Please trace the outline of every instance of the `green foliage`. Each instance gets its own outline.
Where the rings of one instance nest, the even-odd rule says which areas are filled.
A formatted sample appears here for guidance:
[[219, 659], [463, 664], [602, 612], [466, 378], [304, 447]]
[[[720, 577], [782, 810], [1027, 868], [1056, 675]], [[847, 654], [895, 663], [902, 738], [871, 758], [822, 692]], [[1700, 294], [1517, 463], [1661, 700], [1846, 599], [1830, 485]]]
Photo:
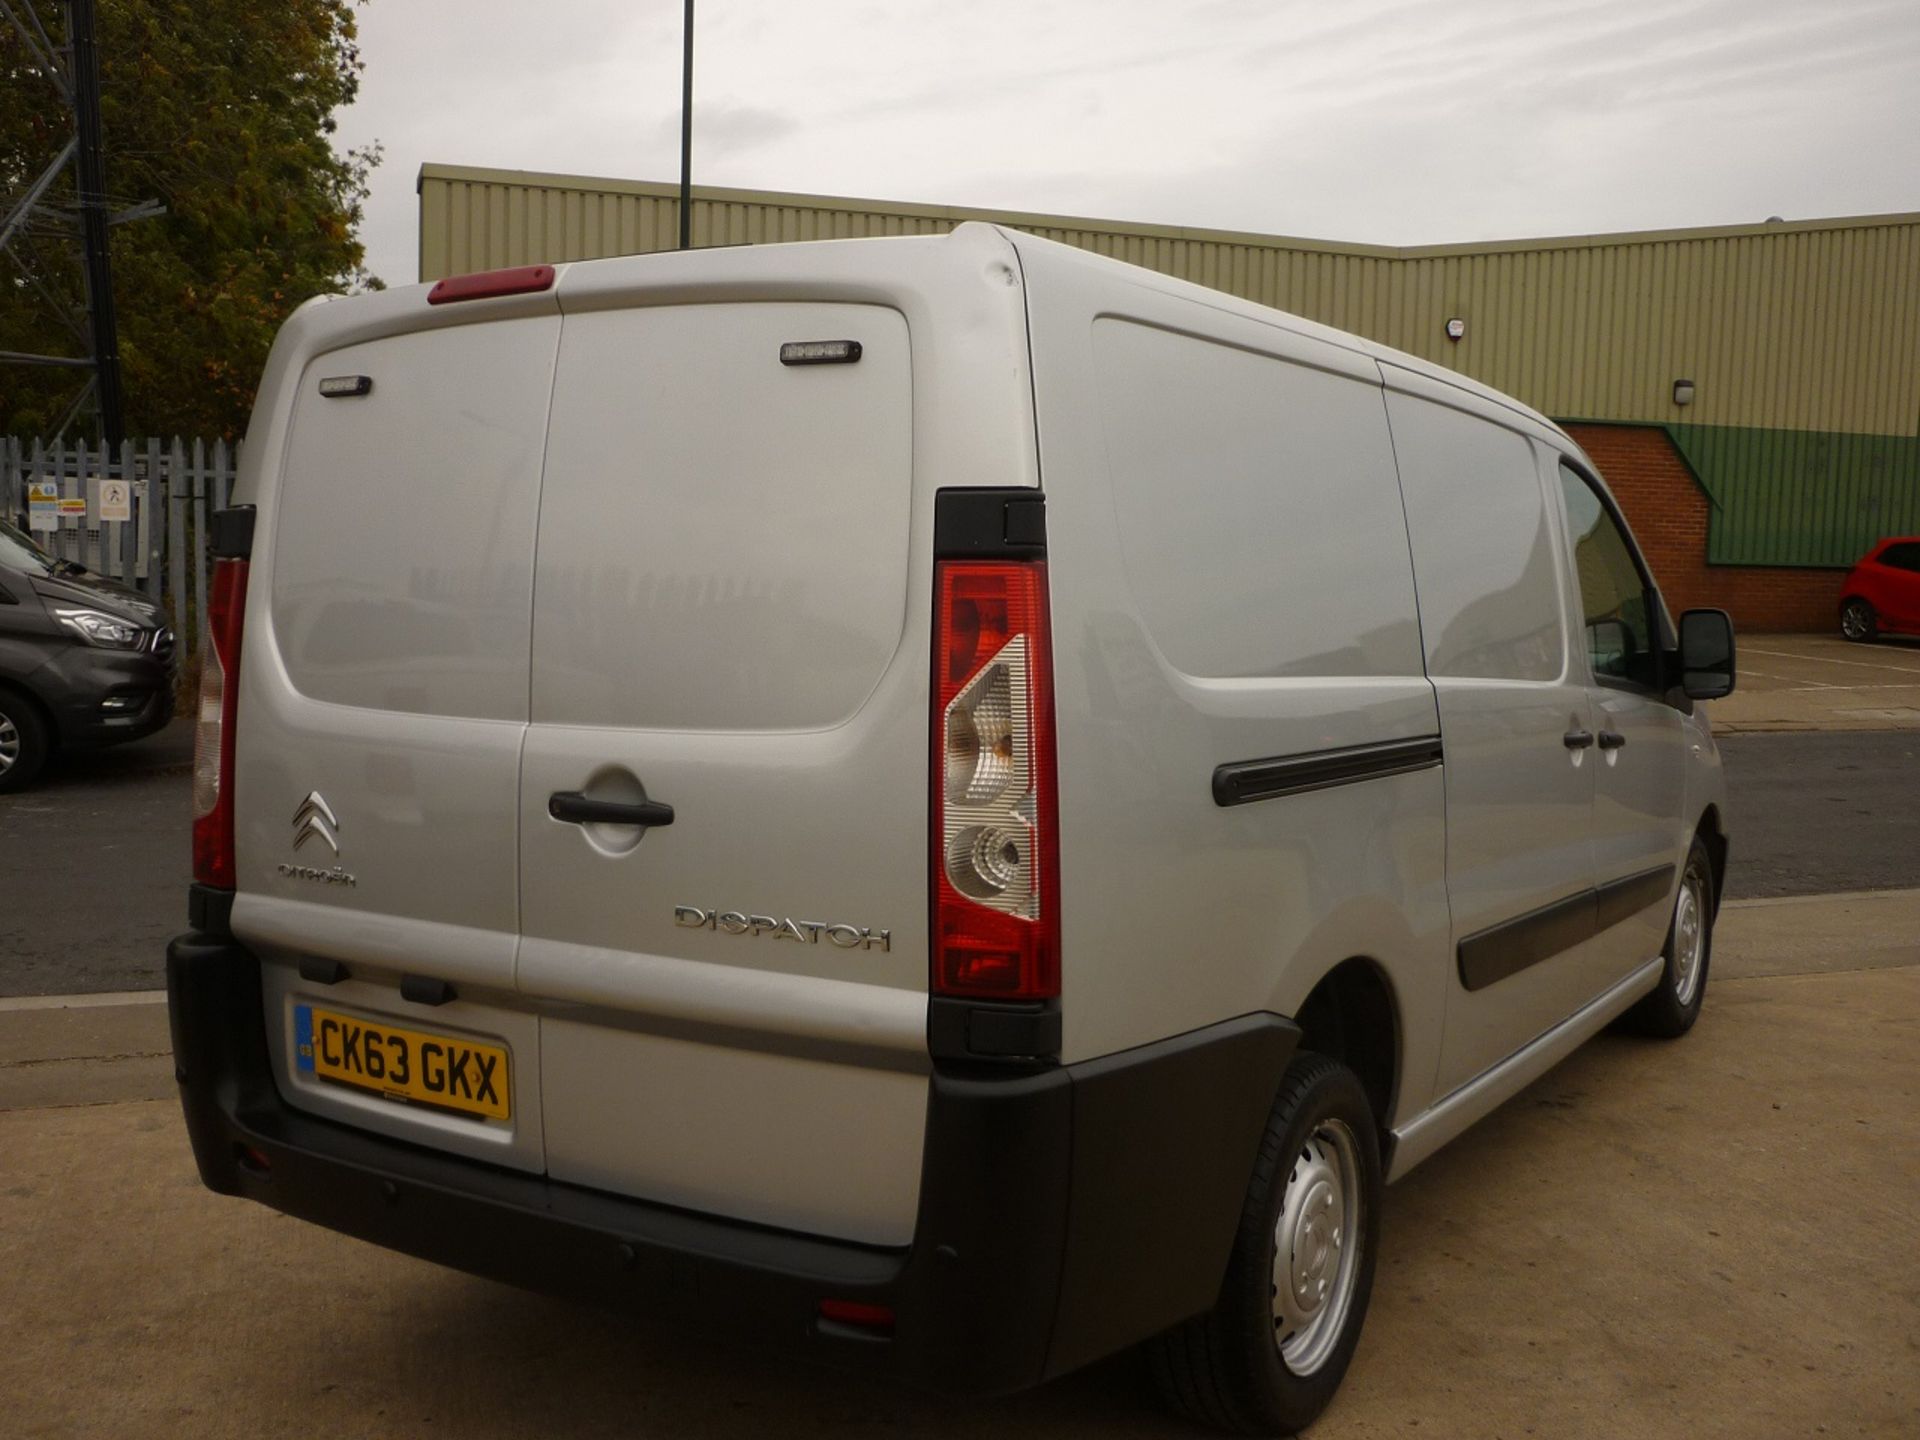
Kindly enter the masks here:
[[[362, 267], [364, 250], [356, 235], [378, 147], [338, 155], [333, 150], [334, 112], [354, 98], [361, 70], [352, 0], [99, 0], [97, 20], [107, 187], [116, 208], [157, 198], [166, 215], [114, 226], [111, 243], [128, 433], [240, 437], [275, 330], [296, 305], [318, 293], [380, 286]], [[86, 345], [60, 310], [80, 318], [84, 285], [74, 244], [43, 223], [0, 256], [0, 350], [83, 355]], [[69, 118], [54, 85], [32, 68], [21, 38], [0, 22], [0, 196], [19, 196], [56, 154], [68, 130]], [[0, 434], [48, 435], [70, 402], [82, 372], [0, 365]], [[39, 0], [35, 8], [59, 44], [65, 5]], [[52, 197], [70, 208], [74, 189], [69, 165]]]

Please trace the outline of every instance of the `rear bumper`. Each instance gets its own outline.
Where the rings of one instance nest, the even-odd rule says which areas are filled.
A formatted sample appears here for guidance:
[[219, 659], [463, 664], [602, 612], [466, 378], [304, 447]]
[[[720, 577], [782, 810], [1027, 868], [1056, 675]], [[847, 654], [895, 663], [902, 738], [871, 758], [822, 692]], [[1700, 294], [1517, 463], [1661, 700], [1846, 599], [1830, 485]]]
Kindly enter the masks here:
[[[538, 1291], [893, 1374], [953, 1394], [1016, 1391], [1148, 1337], [1214, 1303], [1267, 1113], [1299, 1034], [1289, 1021], [1259, 1013], [1097, 1061], [1024, 1075], [933, 1075], [916, 1240], [904, 1252], [797, 1235], [586, 1190], [369, 1134], [296, 1111], [279, 1097], [267, 1058], [258, 964], [241, 945], [188, 934], [168, 948], [168, 987], [177, 1075], [195, 1159], [207, 1186], [406, 1253]], [[819, 1319], [823, 1298], [889, 1306], [897, 1318], [890, 1336]]]

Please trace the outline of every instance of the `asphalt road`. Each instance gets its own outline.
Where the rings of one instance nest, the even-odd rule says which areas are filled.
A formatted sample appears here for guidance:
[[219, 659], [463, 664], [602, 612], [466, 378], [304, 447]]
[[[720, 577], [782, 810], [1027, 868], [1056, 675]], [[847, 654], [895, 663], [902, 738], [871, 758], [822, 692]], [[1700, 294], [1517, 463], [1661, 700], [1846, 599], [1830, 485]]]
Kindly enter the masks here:
[[[152, 739], [70, 762], [34, 792], [0, 799], [0, 996], [155, 989], [163, 985], [163, 945], [184, 926], [189, 869], [190, 726], [184, 720]], [[1720, 740], [1730, 781], [1731, 899], [1920, 886], [1920, 730], [1733, 735]]]

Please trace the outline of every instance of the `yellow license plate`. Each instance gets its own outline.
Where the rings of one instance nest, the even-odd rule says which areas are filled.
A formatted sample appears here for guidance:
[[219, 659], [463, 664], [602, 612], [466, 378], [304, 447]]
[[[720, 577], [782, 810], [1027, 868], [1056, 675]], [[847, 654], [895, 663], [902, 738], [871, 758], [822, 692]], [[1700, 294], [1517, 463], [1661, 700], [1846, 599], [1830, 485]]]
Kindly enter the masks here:
[[295, 1067], [325, 1080], [376, 1093], [387, 1098], [501, 1120], [510, 1119], [509, 1053], [502, 1047], [434, 1033], [412, 1030], [301, 1004], [295, 1007]]

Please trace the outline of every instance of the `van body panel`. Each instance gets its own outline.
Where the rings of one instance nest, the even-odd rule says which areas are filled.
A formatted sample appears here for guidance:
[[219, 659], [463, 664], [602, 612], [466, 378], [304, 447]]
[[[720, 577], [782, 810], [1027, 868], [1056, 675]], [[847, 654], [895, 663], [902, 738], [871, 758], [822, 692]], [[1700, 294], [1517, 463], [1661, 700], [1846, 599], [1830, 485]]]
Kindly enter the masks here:
[[[818, 730], [842, 723], [862, 705], [900, 644], [905, 612], [912, 482], [912, 372], [904, 317], [880, 306], [739, 302], [607, 310], [567, 316], [557, 371], [539, 517], [539, 557], [534, 597], [532, 699], [534, 724], [615, 726], [636, 731]], [[779, 359], [783, 342], [850, 339], [864, 347], [856, 364], [785, 365]]]
[[541, 1021], [549, 1173], [554, 1179], [780, 1228], [878, 1245], [905, 1246], [913, 1237], [928, 1089], [924, 1065], [910, 1071], [813, 1055], [768, 1052], [731, 1037], [717, 1041], [619, 1028], [600, 1019], [574, 1021], [548, 1016]]
[[[1607, 971], [1621, 973], [1662, 951], [1693, 827], [1699, 822], [1700, 807], [1675, 801], [1689, 795], [1689, 777], [1697, 768], [1705, 724], [1676, 706], [1673, 695], [1597, 678], [1586, 645], [1576, 645], [1576, 661], [1586, 679], [1597, 732], [1620, 736], [1623, 743], [1598, 754], [1591, 830], [1597, 887], [1628, 890], [1630, 911], [1602, 929], [1595, 942]], [[1563, 494], [1553, 516], [1563, 533], [1563, 553], [1573, 559], [1565, 574], [1565, 603], [1570, 617], [1584, 617], [1577, 536]], [[1553, 490], [1560, 491], [1563, 453], [1575, 463], [1575, 476], [1608, 504], [1611, 498], [1595, 467], [1582, 454], [1542, 444], [1542, 464]], [[1650, 620], [1660, 630], [1662, 645], [1678, 644], [1670, 619], [1655, 590]], [[1652, 575], [1630, 531], [1618, 530], [1643, 584], [1652, 589]], [[1650, 879], [1669, 871], [1655, 899]]]
[[[305, 366], [272, 528], [271, 611], [275, 649], [292, 688], [305, 698], [373, 711], [514, 721], [526, 719], [533, 542], [559, 318], [547, 316], [468, 327], [459, 333], [458, 363], [449, 363], [447, 338], [432, 332], [401, 334], [327, 351]], [[317, 392], [322, 378], [364, 375], [373, 385], [366, 395], [329, 398]]]
[[[1234, 1014], [1293, 1011], [1325, 973], [1356, 954], [1375, 960], [1410, 1013], [1444, 1005], [1446, 917], [1442, 781], [1438, 769], [1223, 808], [1210, 790], [1218, 766], [1439, 734], [1432, 687], [1422, 671], [1410, 560], [1377, 368], [1347, 342], [1266, 311], [1256, 320], [1123, 266], [1089, 265], [1073, 251], [1016, 235], [1028, 286], [1054, 628], [1062, 853], [1063, 1061], [1106, 1054]], [[1437, 1060], [1438, 1034], [1408, 1027], [1401, 1107], [1419, 1108]], [[1313, 524], [1332, 523], [1343, 543], [1322, 544]]]
[[1596, 755], [1589, 749], [1568, 749], [1567, 735], [1593, 732], [1585, 669], [1576, 669], [1565, 614], [1562, 564], [1538, 461], [1529, 438], [1505, 426], [1501, 410], [1481, 414], [1408, 394], [1389, 367], [1387, 396], [1412, 540], [1427, 665], [1438, 699], [1440, 731], [1446, 748], [1447, 888], [1452, 913], [1451, 981], [1435, 1095], [1445, 1095], [1505, 1058], [1615, 982], [1590, 938], [1562, 948], [1551, 935], [1543, 942], [1555, 953], [1517, 958], [1511, 971], [1483, 984], [1461, 974], [1460, 943], [1503, 926], [1551, 925], [1552, 907], [1587, 894], [1595, 883], [1591, 827]]

